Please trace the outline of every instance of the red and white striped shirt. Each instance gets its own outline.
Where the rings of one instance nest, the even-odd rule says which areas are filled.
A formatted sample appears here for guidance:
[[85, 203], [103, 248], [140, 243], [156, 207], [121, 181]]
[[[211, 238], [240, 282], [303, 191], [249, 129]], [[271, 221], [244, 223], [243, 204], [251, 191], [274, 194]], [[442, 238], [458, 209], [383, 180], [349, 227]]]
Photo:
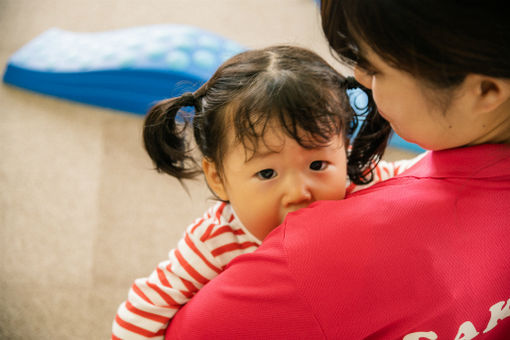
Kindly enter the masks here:
[[[230, 204], [223, 202], [219, 202], [207, 211], [203, 217], [198, 219], [186, 229], [183, 237], [178, 243], [177, 247], [169, 252], [169, 259], [158, 264], [156, 269], [149, 277], [136, 279], [129, 292], [127, 300], [120, 305], [113, 323], [112, 339], [163, 339], [168, 324], [179, 308], [188, 302], [198, 290], [220, 273], [230, 261], [239, 255], [253, 251], [262, 243], [246, 229], [236, 216]], [[395, 176], [409, 168], [422, 158], [423, 154], [413, 159], [394, 162], [380, 161], [374, 172], [374, 179], [370, 184], [358, 186], [352, 183], [348, 185], [347, 192], [354, 192]]]

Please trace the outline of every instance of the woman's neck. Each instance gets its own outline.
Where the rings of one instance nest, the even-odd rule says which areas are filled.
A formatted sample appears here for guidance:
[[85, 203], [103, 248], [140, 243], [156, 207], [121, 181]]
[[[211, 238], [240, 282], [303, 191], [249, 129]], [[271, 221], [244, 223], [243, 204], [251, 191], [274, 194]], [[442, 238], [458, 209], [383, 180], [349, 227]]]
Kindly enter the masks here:
[[468, 145], [493, 144], [510, 144], [510, 99], [509, 99], [495, 110], [490, 113], [490, 118], [485, 120], [491, 124], [485, 124], [480, 129], [487, 129], [480, 137], [473, 141]]

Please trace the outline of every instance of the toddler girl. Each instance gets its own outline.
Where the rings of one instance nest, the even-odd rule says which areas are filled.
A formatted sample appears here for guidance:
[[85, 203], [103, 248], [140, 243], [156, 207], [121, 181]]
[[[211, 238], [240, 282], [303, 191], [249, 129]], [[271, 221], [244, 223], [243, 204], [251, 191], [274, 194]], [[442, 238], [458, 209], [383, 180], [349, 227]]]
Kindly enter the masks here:
[[[286, 46], [276, 46], [242, 53], [225, 62], [208, 81], [194, 93], [190, 93], [158, 103], [147, 115], [144, 128], [144, 140], [146, 149], [158, 170], [180, 179], [192, 178], [203, 173], [209, 187], [219, 202], [204, 215], [189, 226], [176, 248], [170, 251], [168, 260], [161, 262], [149, 277], [137, 279], [129, 292], [128, 300], [120, 305], [113, 327], [113, 339], [122, 338], [163, 337], [169, 321], [181, 306], [209, 281], [222, 272], [233, 258], [256, 249], [267, 235], [282, 222], [286, 215], [319, 200], [342, 200], [345, 194], [398, 174], [417, 160], [392, 163], [378, 162], [390, 131], [389, 127], [375, 130], [372, 124], [377, 117], [358, 123], [346, 93], [347, 88], [362, 87], [350, 78], [344, 78], [315, 53], [302, 48]], [[348, 137], [357, 126], [361, 125], [350, 152], [345, 152], [349, 145]], [[192, 121], [179, 109], [190, 106], [195, 109]], [[194, 144], [202, 154], [201, 164], [195, 162]], [[190, 143], [186, 134], [191, 123], [195, 143]], [[376, 112], [370, 100], [368, 115]]]

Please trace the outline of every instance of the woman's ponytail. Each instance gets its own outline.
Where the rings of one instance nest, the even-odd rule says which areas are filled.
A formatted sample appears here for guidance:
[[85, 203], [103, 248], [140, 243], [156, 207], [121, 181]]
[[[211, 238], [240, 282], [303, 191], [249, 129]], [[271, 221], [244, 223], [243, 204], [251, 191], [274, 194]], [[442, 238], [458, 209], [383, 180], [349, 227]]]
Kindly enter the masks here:
[[385, 150], [392, 131], [390, 124], [378, 112], [370, 90], [366, 88], [359, 83], [352, 77], [347, 77], [345, 83], [346, 90], [358, 88], [364, 91], [368, 98], [367, 105], [359, 112], [355, 112], [352, 119], [351, 132], [358, 131], [351, 141], [351, 149], [348, 157], [347, 170], [350, 180], [356, 184], [367, 184], [373, 180], [373, 175], [372, 171], [377, 165]]
[[182, 107], [195, 106], [195, 96], [191, 93], [186, 93], [179, 97], [165, 100], [158, 103], [150, 109], [145, 119], [143, 133], [144, 146], [150, 157], [154, 163], [157, 170], [168, 174], [179, 179], [185, 179], [192, 178], [199, 174], [201, 171], [192, 155], [189, 141], [186, 135], [186, 128], [188, 124], [186, 117], [183, 117], [183, 123], [178, 122], [176, 117]]

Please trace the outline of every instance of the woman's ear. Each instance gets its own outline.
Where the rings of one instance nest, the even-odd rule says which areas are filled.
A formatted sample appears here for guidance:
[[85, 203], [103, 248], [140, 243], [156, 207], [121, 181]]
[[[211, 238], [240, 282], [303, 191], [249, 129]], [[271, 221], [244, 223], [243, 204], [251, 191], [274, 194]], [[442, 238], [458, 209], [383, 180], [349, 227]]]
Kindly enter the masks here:
[[209, 160], [204, 157], [202, 161], [202, 167], [205, 177], [207, 183], [210, 189], [214, 192], [217, 197], [223, 201], [229, 201], [228, 196], [222, 179], [218, 171], [215, 163]]
[[471, 89], [471, 93], [474, 94], [474, 106], [475, 112], [482, 113], [487, 113], [495, 110], [505, 102], [510, 99], [510, 81], [506, 79], [492, 77], [476, 74], [471, 74], [466, 77], [466, 82]]

